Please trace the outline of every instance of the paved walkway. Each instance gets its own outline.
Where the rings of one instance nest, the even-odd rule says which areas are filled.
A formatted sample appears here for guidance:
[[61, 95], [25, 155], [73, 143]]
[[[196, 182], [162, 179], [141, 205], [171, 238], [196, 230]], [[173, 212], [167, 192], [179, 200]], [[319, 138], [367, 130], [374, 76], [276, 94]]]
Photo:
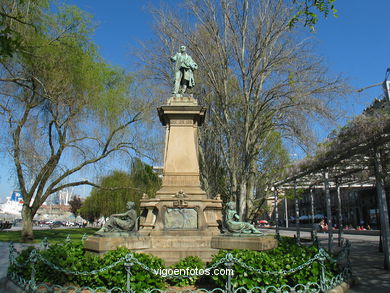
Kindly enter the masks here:
[[[390, 271], [385, 271], [383, 268], [383, 264], [384, 258], [383, 253], [378, 252], [378, 244], [379, 238], [378, 236], [356, 235], [345, 235], [345, 238], [349, 239], [352, 245], [351, 250], [351, 262], [354, 275], [358, 277], [358, 284], [354, 285], [348, 292], [353, 293], [390, 293]], [[8, 259], [9, 250], [8, 243], [4, 242], [0, 242], [0, 280], [6, 276], [7, 270], [9, 264]], [[321, 244], [325, 246], [327, 243], [327, 234], [321, 233], [318, 235]], [[15, 249], [20, 250], [27, 246], [26, 244], [15, 243]], [[291, 231], [281, 231], [281, 235], [291, 236], [295, 233]], [[307, 232], [301, 232], [301, 236], [308, 239], [311, 235]], [[265, 230], [266, 233], [272, 233], [272, 230]], [[0, 292], [3, 293], [2, 289], [0, 287]]]
[[[353, 274], [357, 277], [357, 284], [352, 286], [348, 293], [390, 293], [390, 271], [384, 270], [384, 254], [378, 251], [379, 236], [371, 235], [356, 235], [346, 234], [343, 236], [351, 242], [351, 254], [350, 256]], [[318, 236], [322, 247], [327, 247], [327, 234], [323, 233], [319, 233]], [[294, 236], [294, 231], [282, 231], [280, 233], [285, 236]], [[301, 232], [301, 237], [306, 238], [310, 238], [310, 232]], [[334, 235], [334, 245], [337, 245], [337, 235]], [[263, 230], [267, 233], [274, 232], [271, 230]]]

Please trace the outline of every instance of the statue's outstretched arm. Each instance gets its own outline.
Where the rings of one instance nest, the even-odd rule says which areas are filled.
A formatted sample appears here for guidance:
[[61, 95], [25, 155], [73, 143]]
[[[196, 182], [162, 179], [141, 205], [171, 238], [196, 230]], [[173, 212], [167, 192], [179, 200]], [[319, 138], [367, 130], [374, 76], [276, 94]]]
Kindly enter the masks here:
[[192, 60], [191, 69], [196, 70], [198, 69], [198, 65]]
[[176, 55], [172, 56], [171, 55], [170, 60], [173, 62], [175, 62], [177, 59]]

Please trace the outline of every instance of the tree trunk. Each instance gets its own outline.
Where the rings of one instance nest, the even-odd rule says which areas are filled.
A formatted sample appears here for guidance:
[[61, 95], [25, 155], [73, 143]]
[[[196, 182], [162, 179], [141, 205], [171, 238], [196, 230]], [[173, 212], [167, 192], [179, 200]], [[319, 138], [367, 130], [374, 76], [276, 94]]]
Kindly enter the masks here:
[[21, 233], [22, 241], [31, 241], [34, 239], [33, 232], [32, 220], [34, 216], [34, 213], [32, 212], [32, 208], [28, 206], [29, 205], [25, 203], [23, 204], [22, 213], [22, 231]]
[[239, 197], [237, 185], [237, 179], [236, 174], [237, 173], [233, 172], [231, 174], [231, 193], [228, 201], [235, 201], [237, 206], [239, 206], [239, 202], [238, 201]]
[[246, 199], [246, 209], [245, 220], [248, 220], [253, 210], [253, 205], [255, 186], [255, 181], [250, 179], [248, 182], [247, 186]]
[[251, 168], [251, 172], [249, 178], [247, 182], [246, 195], [246, 214], [245, 214], [243, 219], [248, 220], [248, 219], [250, 215], [253, 210], [253, 201], [255, 198], [254, 194], [255, 190], [256, 180], [256, 173], [257, 169], [256, 162], [255, 160], [252, 160], [250, 164]]
[[240, 183], [239, 198], [238, 202], [239, 202], [238, 210], [241, 220], [244, 221], [246, 216], [246, 180], [244, 180]]

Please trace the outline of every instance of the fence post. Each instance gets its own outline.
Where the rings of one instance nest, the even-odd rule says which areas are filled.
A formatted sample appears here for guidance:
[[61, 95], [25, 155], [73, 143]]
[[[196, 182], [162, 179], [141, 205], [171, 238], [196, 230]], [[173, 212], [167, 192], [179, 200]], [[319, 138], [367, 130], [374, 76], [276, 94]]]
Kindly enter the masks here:
[[29, 259], [31, 263], [31, 272], [30, 283], [29, 281], [31, 291], [34, 292], [36, 288], [36, 270], [35, 266], [37, 259], [37, 251], [34, 249], [33, 249], [30, 254]]
[[16, 252], [13, 241], [12, 240], [9, 244], [9, 262], [11, 266], [15, 261], [16, 256], [15, 255], [15, 250]]
[[[233, 256], [231, 253], [227, 253], [225, 257], [225, 260], [224, 264], [226, 268], [227, 268], [229, 272], [231, 272], [234, 263], [233, 260]], [[226, 289], [226, 293], [233, 293], [233, 290], [231, 281], [231, 277], [230, 273], [227, 276], [227, 280], [225, 288]]]
[[321, 292], [325, 292], [327, 291], [326, 278], [325, 269], [325, 265], [324, 263], [326, 259], [326, 258], [324, 254], [326, 252], [322, 249], [320, 249], [319, 252], [320, 255], [318, 259], [319, 260], [320, 270], [320, 286]]
[[133, 291], [131, 287], [131, 280], [130, 282], [131, 274], [131, 268], [134, 264], [132, 260], [133, 259], [133, 255], [130, 253], [128, 253], [125, 258], [125, 262], [124, 264], [126, 271], [127, 276], [126, 287], [126, 292], [129, 293], [133, 293]]
[[47, 237], [44, 237], [44, 238], [41, 243], [41, 247], [46, 250], [48, 248], [49, 244]]

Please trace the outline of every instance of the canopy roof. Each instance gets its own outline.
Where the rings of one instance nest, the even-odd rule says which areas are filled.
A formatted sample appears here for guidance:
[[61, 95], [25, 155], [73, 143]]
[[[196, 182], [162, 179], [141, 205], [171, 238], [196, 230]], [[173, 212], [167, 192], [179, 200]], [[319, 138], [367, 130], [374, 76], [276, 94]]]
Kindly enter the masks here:
[[274, 187], [285, 188], [291, 187], [292, 183], [296, 182], [297, 185], [311, 187], [319, 184], [324, 181], [324, 172], [327, 171], [329, 175], [329, 181], [334, 184], [345, 185], [358, 184], [362, 185], [366, 184], [371, 185], [375, 184], [375, 180], [373, 162], [373, 156], [375, 152], [380, 152], [384, 171], [388, 175], [388, 171], [390, 148], [390, 105], [384, 100], [375, 100], [375, 102], [360, 115], [355, 118], [337, 132], [333, 132], [324, 143], [320, 144], [318, 149], [315, 155], [307, 157], [286, 168], [284, 172], [285, 179], [274, 183]]

